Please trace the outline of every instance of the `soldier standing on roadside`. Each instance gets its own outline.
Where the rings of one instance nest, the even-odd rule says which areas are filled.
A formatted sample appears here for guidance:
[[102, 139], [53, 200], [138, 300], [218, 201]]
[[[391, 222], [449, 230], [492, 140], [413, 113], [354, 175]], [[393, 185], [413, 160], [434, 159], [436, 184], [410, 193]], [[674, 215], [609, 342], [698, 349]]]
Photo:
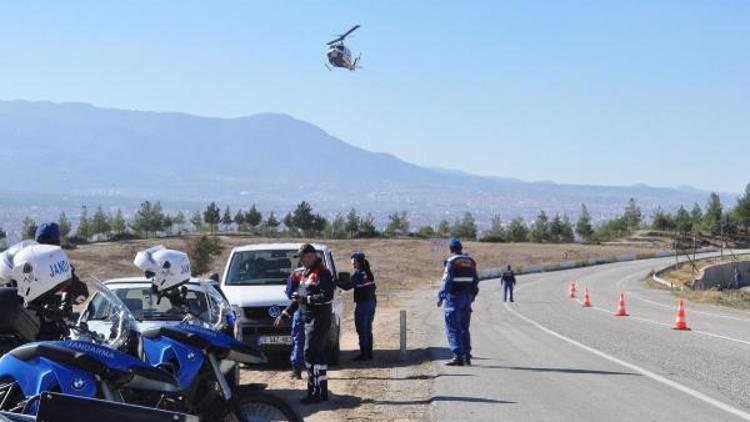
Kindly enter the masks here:
[[332, 319], [332, 303], [335, 287], [332, 275], [318, 255], [316, 250], [311, 244], [305, 244], [300, 247], [298, 256], [304, 268], [298, 290], [293, 295], [293, 301], [287, 308], [282, 315], [292, 315], [299, 307], [305, 326], [305, 337], [304, 358], [308, 373], [307, 384], [307, 396], [302, 400], [302, 404], [315, 404], [328, 400], [327, 365], [325, 351]]
[[478, 284], [479, 280], [476, 267], [476, 262], [462, 251], [462, 243], [457, 239], [450, 239], [449, 244], [451, 255], [446, 261], [442, 287], [438, 295], [438, 307], [442, 306], [445, 301], [445, 324], [449, 345], [455, 357], [445, 365], [454, 366], [471, 365], [471, 346], [470, 333], [471, 305], [478, 293]]
[[[274, 322], [275, 327], [281, 326], [283, 317], [292, 319], [291, 325], [292, 349], [290, 356], [290, 360], [292, 367], [290, 378], [295, 379], [301, 379], [302, 370], [305, 368], [304, 353], [305, 334], [304, 321], [302, 317], [301, 310], [298, 308], [296, 312], [292, 316], [282, 313]], [[304, 274], [305, 268], [301, 267], [292, 271], [287, 280], [286, 288], [285, 292], [290, 301], [298, 289]]]
[[506, 271], [503, 272], [501, 278], [501, 283], [503, 290], [503, 298], [505, 303], [509, 298], [510, 302], [514, 302], [513, 291], [516, 281], [515, 275], [512, 269], [511, 265], [508, 265]]

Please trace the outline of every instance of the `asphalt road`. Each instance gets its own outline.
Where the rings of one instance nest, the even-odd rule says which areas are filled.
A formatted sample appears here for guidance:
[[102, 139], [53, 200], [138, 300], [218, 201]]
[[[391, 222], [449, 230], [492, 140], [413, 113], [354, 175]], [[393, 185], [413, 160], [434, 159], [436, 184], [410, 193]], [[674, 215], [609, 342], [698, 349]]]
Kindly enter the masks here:
[[[497, 279], [483, 282], [472, 315], [473, 367], [439, 368], [429, 414], [432, 420], [516, 421], [750, 421], [750, 313], [708, 305], [687, 303], [687, 322], [692, 331], [671, 330], [675, 318], [677, 301], [670, 293], [644, 287], [642, 281], [651, 269], [667, 266], [674, 259], [664, 258], [518, 277], [515, 304], [503, 304]], [[447, 346], [442, 323], [442, 309], [434, 308], [425, 319], [433, 334], [432, 344]], [[629, 317], [613, 317], [621, 290], [625, 293]], [[579, 300], [567, 298], [567, 287], [572, 278], [578, 281]], [[594, 308], [583, 308], [579, 301], [585, 287], [590, 289]], [[448, 357], [444, 348], [438, 348], [434, 354], [439, 357]]]

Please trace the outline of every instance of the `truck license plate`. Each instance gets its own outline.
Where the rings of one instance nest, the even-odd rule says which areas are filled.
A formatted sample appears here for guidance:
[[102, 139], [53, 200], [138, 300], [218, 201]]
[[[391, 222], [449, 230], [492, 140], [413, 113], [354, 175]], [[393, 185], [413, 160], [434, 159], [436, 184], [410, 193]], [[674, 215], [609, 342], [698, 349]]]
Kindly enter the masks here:
[[292, 340], [291, 336], [260, 336], [258, 339], [258, 345], [292, 345]]

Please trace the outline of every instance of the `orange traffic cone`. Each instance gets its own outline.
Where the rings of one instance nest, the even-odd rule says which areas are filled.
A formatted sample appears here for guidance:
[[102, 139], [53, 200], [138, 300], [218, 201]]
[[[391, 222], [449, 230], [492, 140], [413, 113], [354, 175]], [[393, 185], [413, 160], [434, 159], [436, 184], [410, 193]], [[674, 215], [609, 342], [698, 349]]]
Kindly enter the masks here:
[[673, 329], [678, 330], [690, 330], [686, 323], [686, 314], [685, 309], [684, 298], [680, 297], [678, 307], [677, 314], [675, 322]]
[[584, 293], [584, 297], [582, 306], [585, 307], [591, 307], [592, 305], [590, 299], [589, 291], [588, 288], [586, 288]]
[[629, 315], [626, 310], [625, 305], [624, 293], [620, 294], [619, 302], [617, 310], [614, 314], [616, 316], [629, 316]]
[[569, 298], [571, 298], [571, 299], [576, 297], [576, 283], [575, 281], [571, 281], [569, 288]]

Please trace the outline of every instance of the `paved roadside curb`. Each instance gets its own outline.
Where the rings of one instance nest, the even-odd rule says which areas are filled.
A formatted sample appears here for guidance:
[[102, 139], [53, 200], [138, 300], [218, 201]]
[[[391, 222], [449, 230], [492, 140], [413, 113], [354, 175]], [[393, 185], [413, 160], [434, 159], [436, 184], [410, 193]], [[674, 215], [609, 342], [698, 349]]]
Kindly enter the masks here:
[[[514, 271], [516, 275], [559, 271], [622, 262], [660, 258], [674, 256], [674, 251], [668, 250], [662, 250], [650, 253], [646, 253], [635, 255], [623, 255], [605, 258], [601, 257], [590, 258], [578, 261], [564, 261], [553, 263], [539, 264], [519, 265], [514, 267]], [[495, 267], [480, 271], [479, 276], [480, 280], [494, 279], [499, 278], [504, 270], [501, 268]], [[706, 253], [719, 251], [716, 247], [707, 247], [696, 250], [696, 253]]]

